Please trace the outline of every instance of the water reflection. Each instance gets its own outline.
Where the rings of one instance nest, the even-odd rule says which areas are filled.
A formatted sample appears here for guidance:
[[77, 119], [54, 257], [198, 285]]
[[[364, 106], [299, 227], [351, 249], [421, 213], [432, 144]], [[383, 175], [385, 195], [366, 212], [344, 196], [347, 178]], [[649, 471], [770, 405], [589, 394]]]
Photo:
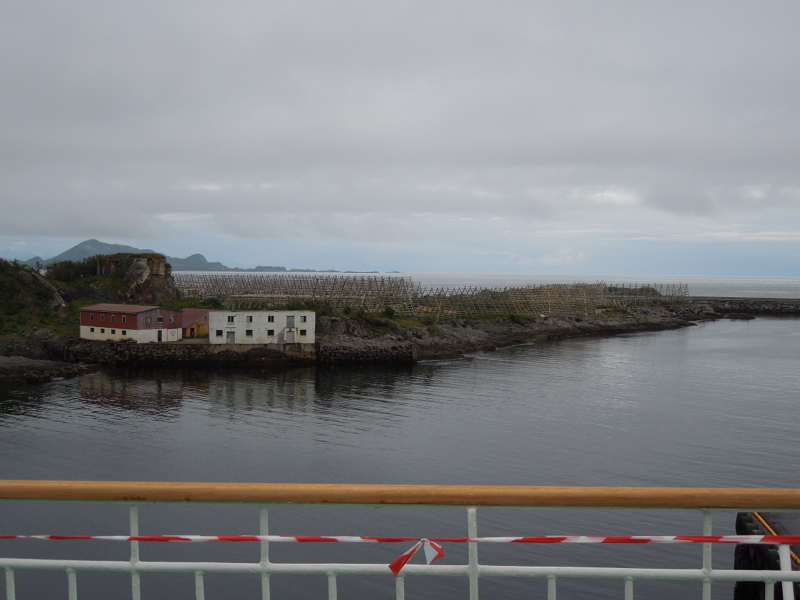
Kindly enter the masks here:
[[137, 410], [155, 413], [165, 413], [181, 407], [185, 393], [183, 382], [174, 378], [151, 377], [133, 377], [127, 372], [125, 377], [113, 372], [104, 371], [80, 378], [80, 399], [88, 404], [127, 410]]
[[108, 369], [79, 379], [80, 399], [87, 403], [125, 410], [142, 410], [150, 412], [168, 412], [181, 406], [185, 400], [206, 402], [218, 413], [223, 410], [231, 412], [269, 409], [332, 411], [338, 406], [346, 406], [353, 398], [378, 396], [389, 398], [415, 375], [416, 368], [412, 366], [374, 366], [312, 367], [294, 368], [282, 371], [244, 370], [214, 370], [189, 368], [173, 369]]

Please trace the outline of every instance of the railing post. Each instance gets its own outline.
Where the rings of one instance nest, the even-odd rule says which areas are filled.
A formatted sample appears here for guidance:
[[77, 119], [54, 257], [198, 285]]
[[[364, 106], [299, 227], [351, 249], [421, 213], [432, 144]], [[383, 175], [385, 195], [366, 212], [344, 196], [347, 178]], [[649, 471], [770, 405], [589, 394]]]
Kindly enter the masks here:
[[774, 582], [770, 581], [765, 581], [765, 600], [774, 600]]
[[337, 600], [337, 582], [336, 575], [331, 572], [328, 576], [328, 600]]
[[202, 571], [196, 571], [195, 574], [196, 600], [204, 600], [204, 575]]
[[[260, 535], [265, 536], [269, 535], [268, 518], [268, 509], [266, 505], [260, 505]], [[267, 572], [262, 572], [262, 600], [270, 600], [270, 574]], [[269, 564], [269, 542], [261, 541], [261, 559], [260, 563], [263, 569], [267, 568]]]
[[[139, 536], [138, 513], [138, 505], [131, 505], [129, 509], [130, 523], [130, 536]], [[131, 574], [132, 580], [132, 600], [141, 600], [140, 575], [138, 571], [132, 570]], [[131, 541], [131, 556], [130, 560], [132, 569], [135, 569], [140, 559], [139, 554], [139, 541]]]
[[[703, 570], [706, 575], [710, 574], [712, 570], [712, 543], [703, 543]], [[708, 536], [712, 535], [712, 512], [706, 509], [703, 513], [703, 535]], [[703, 600], [711, 600], [711, 581], [706, 578], [703, 582], [703, 589], [702, 596]]]
[[15, 600], [15, 588], [14, 571], [10, 568], [5, 568], [6, 590], [6, 600]]
[[551, 575], [547, 577], [547, 584], [548, 582], [547, 588], [548, 592], [547, 599], [550, 600], [557, 600], [556, 595], [557, 591], [556, 590], [556, 577]]
[[633, 600], [634, 597], [633, 592], [633, 579], [630, 577], [626, 577], [624, 580], [624, 600]]
[[[478, 550], [476, 542], [468, 542], [469, 550], [469, 572], [470, 600], [478, 600], [479, 596], [478, 585]], [[477, 538], [477, 510], [474, 506], [468, 509], [468, 537]]]
[[68, 596], [69, 600], [77, 600], [77, 588], [76, 571], [73, 569], [67, 569], [68, 583]]
[[405, 600], [404, 581], [404, 575], [399, 575], [396, 579], [396, 600]]
[[[791, 564], [790, 547], [788, 544], [782, 544], [778, 546], [778, 551], [780, 563], [780, 570], [784, 572], [791, 572], [792, 568]], [[783, 600], [794, 600], [794, 584], [790, 581], [783, 581], [782, 584]]]

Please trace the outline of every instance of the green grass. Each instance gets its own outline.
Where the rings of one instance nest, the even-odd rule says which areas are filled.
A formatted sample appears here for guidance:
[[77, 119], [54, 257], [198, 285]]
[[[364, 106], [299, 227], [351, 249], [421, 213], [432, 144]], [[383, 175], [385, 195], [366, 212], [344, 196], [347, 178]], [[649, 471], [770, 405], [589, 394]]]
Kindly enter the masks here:
[[[69, 328], [68, 320], [57, 314], [49, 305], [53, 298], [52, 291], [42, 286], [35, 284], [31, 285], [24, 280], [26, 269], [22, 266], [0, 259], [0, 335], [7, 335], [14, 334], [32, 327], [43, 327], [59, 331], [66, 332]], [[33, 277], [28, 270], [28, 276]]]

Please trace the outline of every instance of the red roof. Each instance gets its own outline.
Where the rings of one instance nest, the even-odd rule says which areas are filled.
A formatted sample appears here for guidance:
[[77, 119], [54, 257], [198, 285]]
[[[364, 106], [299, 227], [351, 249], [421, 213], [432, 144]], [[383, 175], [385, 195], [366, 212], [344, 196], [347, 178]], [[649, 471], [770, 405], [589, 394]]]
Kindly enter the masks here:
[[134, 314], [160, 308], [156, 306], [144, 306], [120, 304], [98, 304], [79, 309], [82, 311], [105, 312], [110, 312]]
[[185, 328], [189, 327], [197, 322], [209, 314], [210, 309], [202, 309], [186, 308], [181, 311], [183, 314], [182, 327]]

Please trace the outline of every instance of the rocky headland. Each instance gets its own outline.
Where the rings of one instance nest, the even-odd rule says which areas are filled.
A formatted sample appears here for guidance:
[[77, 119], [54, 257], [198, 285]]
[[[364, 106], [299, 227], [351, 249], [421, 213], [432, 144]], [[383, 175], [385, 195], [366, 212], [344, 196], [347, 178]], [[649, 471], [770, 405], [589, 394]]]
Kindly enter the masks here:
[[[205, 344], [199, 339], [184, 343], [136, 344], [86, 341], [36, 328], [0, 340], [0, 356], [22, 357], [32, 361], [23, 363], [0, 363], [0, 381], [34, 381], [80, 373], [80, 365], [98, 364], [117, 365], [141, 364], [232, 367], [261, 367], [268, 365], [359, 363], [402, 363], [458, 357], [472, 352], [487, 351], [518, 344], [583, 336], [598, 336], [674, 329], [691, 326], [700, 321], [719, 319], [750, 319], [760, 316], [800, 317], [800, 300], [768, 299], [696, 298], [680, 304], [605, 308], [591, 314], [527, 317], [512, 315], [488, 319], [455, 318], [428, 325], [404, 319], [320, 315], [317, 320], [317, 344], [287, 348], [243, 347], [233, 349]], [[33, 369], [34, 362], [41, 362], [40, 368]]]
[[439, 322], [431, 326], [413, 325], [403, 321], [377, 318], [352, 319], [347, 317], [319, 317], [317, 323], [317, 340], [321, 355], [335, 353], [358, 360], [366, 360], [378, 350], [400, 344], [414, 344], [414, 360], [422, 360], [456, 357], [466, 353], [490, 350], [523, 343], [582, 336], [603, 335], [675, 329], [692, 325], [697, 321], [730, 318], [752, 319], [759, 315], [800, 316], [800, 300], [709, 299], [705, 298], [671, 305], [600, 309], [597, 313], [531, 317], [512, 316], [500, 317], [491, 320], [457, 318]]

